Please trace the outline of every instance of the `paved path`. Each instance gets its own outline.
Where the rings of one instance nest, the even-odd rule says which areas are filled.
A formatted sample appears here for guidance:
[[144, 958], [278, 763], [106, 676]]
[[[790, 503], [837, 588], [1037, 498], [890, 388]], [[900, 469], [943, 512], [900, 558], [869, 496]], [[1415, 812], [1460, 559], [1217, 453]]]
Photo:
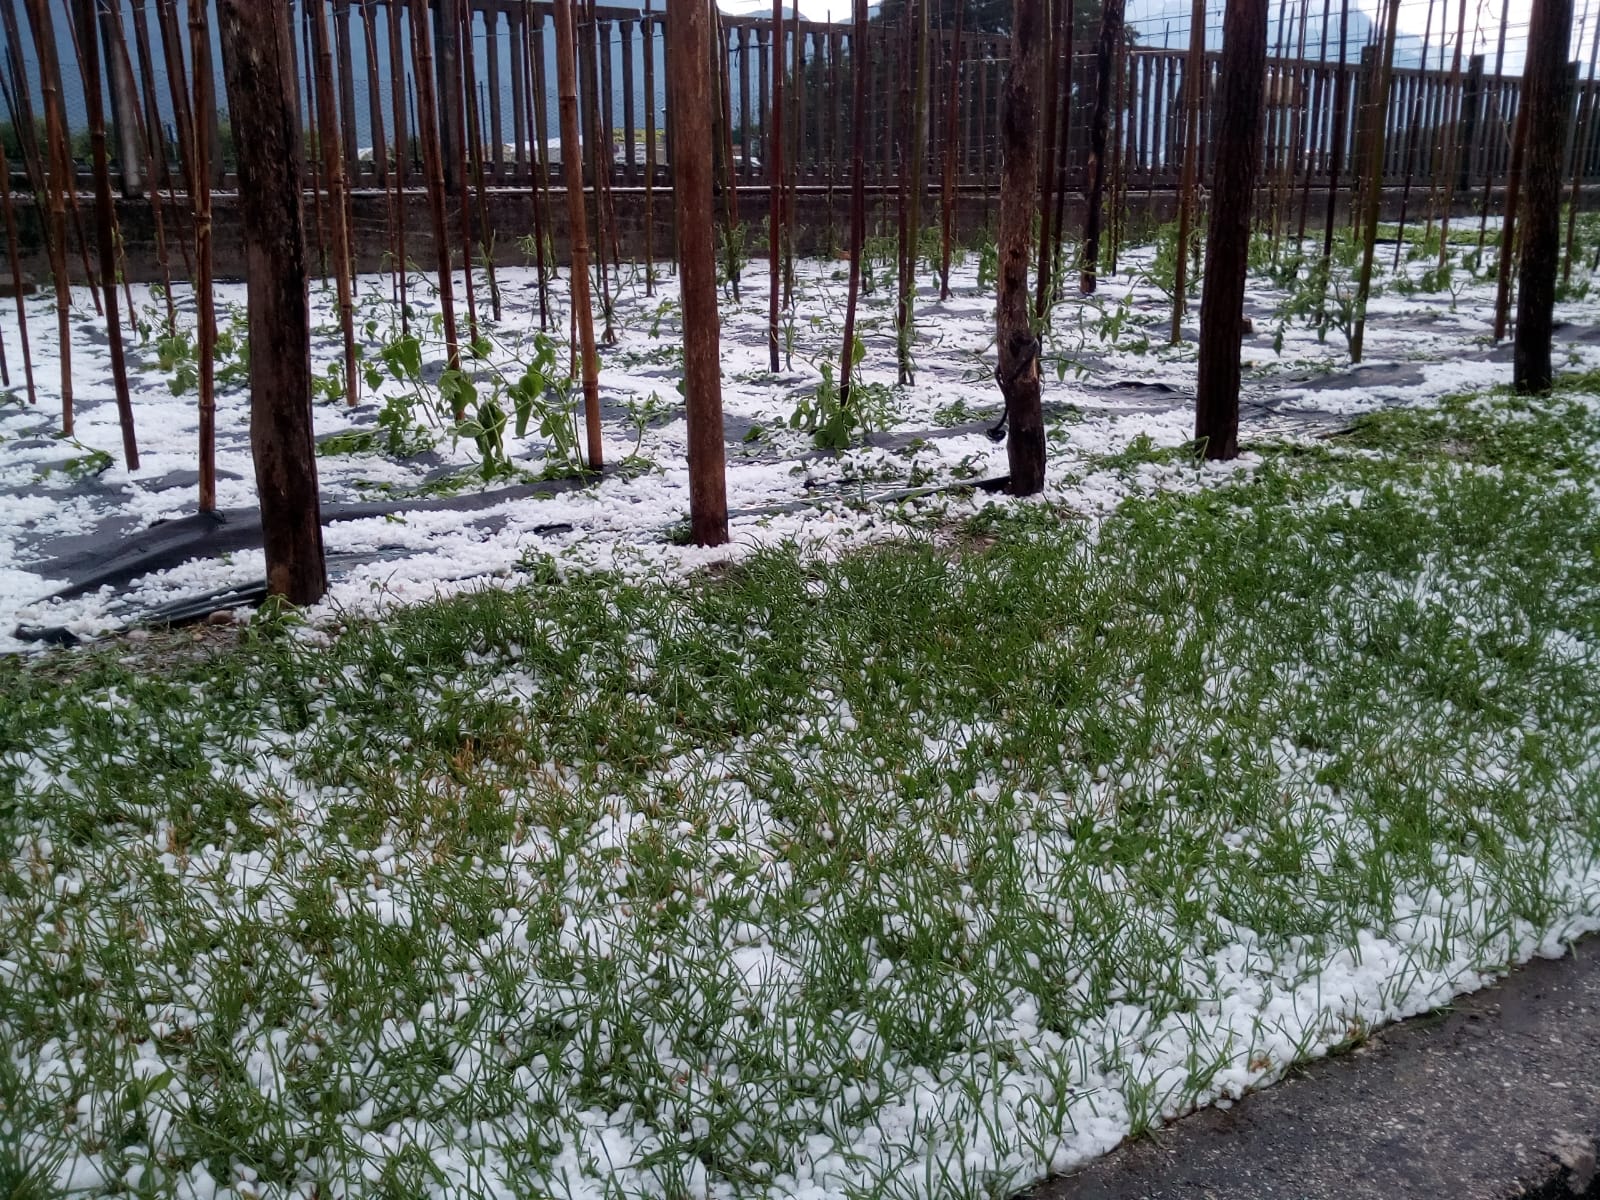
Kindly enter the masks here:
[[1600, 1199], [1596, 1152], [1600, 1131], [1600, 938], [1589, 938], [1560, 961], [1536, 960], [1493, 987], [1461, 1000], [1451, 1009], [1392, 1026], [1351, 1054], [1316, 1064], [1226, 1110], [1207, 1109], [1029, 1193], [1031, 1200], [1396, 1200], [1413, 1197], [1489, 1200], [1515, 1196]]

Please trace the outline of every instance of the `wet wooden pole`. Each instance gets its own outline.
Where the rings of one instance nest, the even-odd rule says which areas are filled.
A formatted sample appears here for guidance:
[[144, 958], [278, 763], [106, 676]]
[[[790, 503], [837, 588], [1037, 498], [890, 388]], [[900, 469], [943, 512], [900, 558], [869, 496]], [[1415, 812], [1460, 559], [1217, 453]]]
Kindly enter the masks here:
[[10, 180], [10, 166], [5, 153], [3, 140], [0, 140], [0, 193], [6, 230], [8, 251], [17, 312], [18, 325], [29, 405], [37, 405], [38, 401], [34, 375], [26, 309], [24, 281], [19, 250], [18, 232]]
[[[724, 436], [720, 377], [719, 328], [711, 141], [706, 135], [712, 115], [710, 0], [673, 0], [667, 7], [667, 32], [673, 68], [668, 74], [668, 118], [673, 128], [674, 193], [683, 333], [685, 397], [687, 417], [691, 532], [696, 545], [715, 546], [728, 542]], [[774, 297], [777, 276], [774, 254]]]
[[1525, 90], [1519, 99], [1507, 177], [1504, 214], [1500, 234], [1497, 264], [1497, 287], [1493, 335], [1496, 342], [1504, 338], [1508, 329], [1512, 291], [1512, 277], [1518, 249], [1517, 225], [1520, 214], [1520, 199], [1523, 181], [1530, 111]]
[[100, 262], [100, 282], [103, 288], [109, 354], [126, 470], [138, 471], [140, 463], [119, 312], [116, 229], [114, 203], [110, 179], [108, 146], [101, 86], [100, 40], [94, 0], [73, 0], [83, 65], [83, 87], [91, 140], [95, 197], [96, 231]]
[[391, 75], [391, 103], [395, 141], [395, 152], [391, 172], [394, 191], [393, 207], [394, 225], [392, 233], [395, 262], [395, 294], [403, 334], [409, 334], [410, 305], [409, 266], [406, 241], [408, 176], [411, 157], [410, 153], [407, 118], [406, 77], [401, 29], [403, 6], [396, 0], [391, 0], [386, 10], [386, 27]]
[[453, 258], [446, 217], [444, 156], [439, 129], [439, 110], [434, 91], [435, 69], [427, 0], [411, 0], [409, 20], [416, 66], [416, 124], [420, 136], [424, 175], [427, 188], [437, 269], [436, 279], [449, 369], [459, 369], [461, 360], [454, 299]]
[[1388, 0], [1383, 49], [1373, 90], [1371, 110], [1373, 114], [1366, 153], [1366, 180], [1363, 193], [1362, 258], [1357, 278], [1355, 327], [1350, 342], [1351, 361], [1358, 364], [1362, 359], [1366, 314], [1374, 265], [1378, 224], [1381, 207], [1385, 137], [1400, 0]]
[[[769, 236], [768, 240], [769, 282], [768, 345], [770, 371], [775, 375], [781, 368], [779, 315], [781, 284], [781, 230], [783, 214], [784, 171], [784, 136], [783, 79], [786, 63], [784, 40], [783, 0], [773, 0], [773, 24], [771, 52], [771, 106], [767, 119], [770, 149], [766, 166], [769, 176]], [[697, 112], [709, 111], [709, 83], [708, 79], [706, 102], [693, 110]], [[704, 55], [695, 55], [695, 69], [701, 68]], [[698, 104], [700, 97], [684, 97], [686, 101]]]
[[867, 78], [870, 67], [868, 8], [867, 0], [855, 0], [851, 40], [852, 105], [850, 110], [852, 174], [850, 211], [851, 217], [847, 295], [839, 389], [841, 407], [849, 404], [855, 357], [855, 328], [861, 281], [861, 258], [866, 225], [865, 184], [865, 153]]
[[1347, 118], [1349, 101], [1348, 48], [1349, 0], [1341, 0], [1339, 32], [1338, 70], [1333, 91], [1333, 107], [1331, 158], [1328, 197], [1322, 254], [1322, 262], [1325, 268], [1331, 255], [1337, 212], [1340, 176], [1344, 161], [1348, 127]]
[[[67, 261], [67, 192], [73, 185], [71, 163], [68, 157], [66, 125], [52, 97], [59, 98], [49, 64], [55, 61], [55, 43], [46, 0], [29, 0], [27, 11], [39, 57], [47, 133], [48, 167], [45, 180], [48, 196], [40, 200], [41, 211], [48, 207], [50, 232], [47, 243], [56, 296], [63, 436], [71, 438], [74, 434], [73, 385], [70, 312], [71, 298]], [[17, 82], [24, 89], [27, 85], [26, 78]]]
[[645, 106], [644, 200], [645, 220], [644, 238], [646, 295], [654, 297], [655, 291], [655, 240], [654, 188], [657, 165], [657, 145], [655, 73], [655, 24], [652, 11], [652, 0], [644, 0], [644, 18], [641, 24], [641, 39], [644, 53], [643, 76], [646, 101]]
[[1571, 182], [1562, 270], [1563, 283], [1569, 281], [1574, 254], [1576, 215], [1581, 201], [1581, 183], [1588, 155], [1595, 104], [1594, 82], [1597, 64], [1600, 60], [1600, 11], [1597, 11], [1588, 64], [1588, 85], [1584, 88], [1580, 116], [1577, 122], [1572, 151]]
[[1212, 124], [1215, 166], [1201, 310], [1197, 377], [1196, 440], [1205, 458], [1220, 461], [1237, 457], [1243, 311], [1251, 229], [1251, 207], [1260, 165], [1269, 0], [1228, 0], [1224, 17], [1224, 39]]
[[300, 606], [318, 602], [327, 591], [311, 402], [310, 319], [306, 247], [303, 229], [303, 153], [288, 6], [252, 0], [217, 0], [225, 76], [238, 154], [240, 226], [245, 249], [252, 350], [250, 365], [250, 431], [263, 533], [268, 591]]
[[1444, 266], [1448, 256], [1450, 223], [1454, 199], [1459, 158], [1464, 93], [1462, 68], [1467, 0], [1459, 0], [1457, 34], [1452, 60], [1449, 87], [1449, 105], [1450, 119], [1445, 141], [1444, 176], [1444, 188], [1441, 212], [1439, 266]]
[[[217, 337], [213, 275], [211, 144], [208, 122], [196, 121], [193, 127], [195, 136], [192, 158], [194, 165], [195, 296], [198, 318], [197, 322], [199, 403], [199, 484], [198, 507], [201, 512], [216, 511], [215, 436], [215, 348]], [[191, 2], [189, 9], [195, 112], [204, 114], [216, 111], [208, 22], [205, 4]]]
[[1192, 237], [1192, 224], [1199, 173], [1202, 78], [1205, 68], [1205, 0], [1192, 0], [1190, 42], [1185, 64], [1184, 91], [1184, 157], [1179, 189], [1177, 248], [1174, 265], [1174, 293], [1169, 341], [1175, 345], [1181, 340], [1182, 320], [1187, 310], [1187, 269]]
[[1099, 263], [1104, 188], [1109, 172], [1108, 155], [1114, 156], [1116, 148], [1108, 146], [1114, 78], [1123, 40], [1123, 18], [1124, 0], [1103, 0], [1101, 20], [1096, 51], [1095, 93], [1090, 121], [1090, 143], [1085, 196], [1086, 208], [1080, 274], [1080, 292], [1086, 296], [1096, 291]]
[[571, 0], [554, 0], [561, 149], [567, 196], [572, 266], [569, 272], [572, 308], [579, 336], [589, 470], [597, 471], [603, 468], [603, 443], [598, 385], [598, 364], [589, 283], [589, 250], [578, 111], [576, 49]]
[[[1041, 401], [1040, 346], [1032, 324], [1028, 274], [1032, 259], [1032, 238], [1039, 169], [1039, 93], [1047, 36], [1046, 0], [1014, 0], [1010, 57], [1001, 105], [1002, 182], [998, 239], [1000, 261], [996, 326], [998, 357], [997, 379], [1004, 398], [1011, 494], [1032, 495], [1043, 490], [1045, 479], [1045, 442]], [[1120, 4], [1120, 0], [1107, 0], [1107, 8]]]
[[[1504, 79], [1503, 74], [1506, 42], [1511, 0], [1503, 0], [1498, 35], [1494, 74], [1495, 80], [1494, 107], [1502, 129], [1511, 144], [1513, 156], [1517, 137], [1507, 126], [1504, 111]], [[1487, 160], [1485, 164], [1483, 193], [1480, 208], [1480, 226], [1477, 247], [1480, 258], [1485, 245], [1487, 222], [1496, 172], [1490, 168], [1490, 164]]]
[[1524, 77], [1525, 82], [1527, 215], [1523, 232], [1513, 364], [1514, 388], [1521, 393], [1548, 392], [1553, 382], [1551, 347], [1555, 296], [1560, 252], [1560, 210], [1563, 153], [1567, 137], [1572, 77], [1567, 60], [1573, 13], [1573, 0], [1533, 0]]
[[[353, 407], [358, 401], [360, 382], [359, 364], [354, 334], [353, 267], [343, 146], [334, 87], [332, 58], [323, 0], [308, 0], [314, 52], [317, 58], [316, 83], [320, 149], [329, 189], [336, 299], [344, 347], [344, 380], [347, 403]], [[197, 124], [197, 140], [204, 135]]]
[[963, 66], [962, 49], [964, 26], [965, 5], [959, 5], [956, 12], [954, 33], [948, 56], [949, 77], [946, 104], [946, 118], [942, 165], [940, 299], [947, 300], [951, 296], [950, 279], [955, 202], [956, 157], [958, 140], [959, 86]]

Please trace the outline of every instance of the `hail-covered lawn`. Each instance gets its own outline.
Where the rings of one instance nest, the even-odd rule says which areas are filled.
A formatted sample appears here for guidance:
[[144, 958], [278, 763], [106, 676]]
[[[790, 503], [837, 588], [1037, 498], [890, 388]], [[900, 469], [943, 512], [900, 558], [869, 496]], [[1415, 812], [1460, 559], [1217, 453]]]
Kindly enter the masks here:
[[[826, 256], [795, 263], [792, 301], [779, 318], [780, 370], [770, 371], [766, 263], [745, 263], [738, 295], [725, 279], [721, 297], [723, 386], [733, 549], [710, 556], [674, 544], [688, 507], [680, 316], [671, 269], [627, 264], [605, 279], [600, 373], [606, 476], [551, 495], [504, 494], [509, 487], [572, 476], [584, 446], [567, 346], [568, 282], [564, 268], [542, 295], [532, 265], [475, 272], [479, 339], [449, 373], [435, 286], [421, 269], [405, 273], [404, 310], [387, 275], [360, 277], [353, 329], [360, 359], [359, 402], [351, 408], [333, 286], [313, 286], [314, 421], [325, 516], [350, 503], [385, 503], [392, 511], [328, 521], [332, 602], [363, 615], [514, 578], [524, 560], [550, 555], [570, 566], [646, 574], [736, 558], [791, 540], [875, 541], [884, 525], [862, 500], [907, 489], [958, 485], [1006, 473], [1005, 447], [986, 436], [1000, 409], [993, 351], [996, 250], [985, 238], [956, 253], [950, 297], [942, 299], [931, 265], [920, 263], [911, 384], [897, 382], [893, 238], [868, 240], [858, 333], [863, 356], [849, 414], [839, 409], [837, 379], [848, 285], [846, 263]], [[0, 306], [0, 326], [13, 383], [0, 402], [0, 653], [19, 648], [18, 626], [61, 627], [85, 638], [119, 627], [163, 603], [260, 581], [265, 571], [258, 548], [169, 564], [130, 583], [56, 601], [50, 597], [77, 578], [55, 558], [84, 534], [115, 550], [157, 522], [192, 515], [197, 505], [198, 357], [192, 289], [179, 281], [170, 331], [164, 297], [148, 286], [130, 289], [142, 336], [128, 338], [141, 468], [123, 462], [105, 326], [86, 288], [74, 289], [69, 323], [77, 434], [63, 441], [53, 289], [26, 298], [38, 405], [26, 403], [19, 327], [10, 301]], [[1510, 382], [1509, 358], [1492, 350], [1496, 234], [1479, 251], [1476, 224], [1456, 225], [1441, 268], [1437, 231], [1413, 226], [1401, 253], [1382, 246], [1361, 373], [1346, 379], [1357, 246], [1341, 235], [1326, 275], [1319, 268], [1320, 241], [1258, 238], [1252, 254], [1244, 425], [1247, 440], [1322, 431], [1355, 414]], [[1166, 226], [1147, 245], [1122, 248], [1091, 297], [1069, 288], [1041, 337], [1054, 498], [1079, 508], [1104, 506], [1105, 494], [1059, 487], [1101, 457], [1144, 445], [1169, 450], [1191, 438], [1199, 269], [1181, 340], [1169, 343], [1176, 231]], [[217, 505], [237, 521], [255, 509], [255, 482], [248, 440], [248, 321], [243, 284], [218, 287]], [[1590, 269], [1600, 225], [1583, 217], [1572, 278], [1561, 290], [1558, 360], [1577, 369], [1600, 367], [1600, 301]], [[458, 317], [466, 337], [465, 278], [457, 276]]]
[[1422, 1010], [1600, 923], [1600, 383], [1580, 377], [1549, 402], [1485, 396], [1373, 419], [1319, 446], [1265, 447], [1253, 471], [1207, 477], [1150, 447], [1098, 463], [1131, 497], [1092, 525], [1061, 505], [995, 503], [913, 520], [900, 540], [843, 556], [779, 546], [723, 571], [666, 581], [529, 564], [529, 580], [330, 629], [263, 616], [236, 647], [198, 658], [159, 640], [0, 666], [0, 1191], [19, 1197], [76, 1191], [141, 1196], [998, 1197], [1187, 1110], [1274, 1080], [1292, 1063], [1349, 1045], [1377, 1023]]

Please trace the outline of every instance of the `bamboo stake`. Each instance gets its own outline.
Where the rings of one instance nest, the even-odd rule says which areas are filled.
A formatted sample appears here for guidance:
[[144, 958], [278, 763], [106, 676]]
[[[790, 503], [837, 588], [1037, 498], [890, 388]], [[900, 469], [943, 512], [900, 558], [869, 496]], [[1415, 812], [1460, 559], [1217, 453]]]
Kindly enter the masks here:
[[52, 97], [59, 97], [46, 62], [55, 61], [54, 40], [49, 21], [48, 5], [42, 0], [28, 0], [28, 15], [39, 55], [41, 82], [44, 93], [49, 163], [47, 190], [52, 234], [48, 242], [56, 295], [58, 342], [63, 420], [62, 435], [71, 438], [74, 432], [73, 389], [70, 314], [71, 298], [66, 259], [67, 232], [65, 192], [69, 185], [67, 178], [65, 124]]
[[118, 307], [116, 248], [107, 140], [101, 89], [99, 41], [95, 17], [95, 0], [73, 0], [83, 61], [83, 84], [92, 149], [97, 235], [112, 374], [126, 469], [133, 473], [140, 465]]
[[[531, 147], [531, 154], [528, 160], [528, 199], [533, 210], [533, 241], [534, 269], [539, 281], [539, 328], [546, 331], [550, 326], [550, 291], [544, 251], [546, 247], [547, 228], [543, 205], [539, 202], [539, 180], [544, 169], [544, 142], [537, 138], [538, 146]], [[533, 31], [527, 27], [538, 18], [530, 11], [523, 27], [522, 81], [517, 85], [529, 94], [525, 103], [530, 111], [530, 124], [533, 117], [534, 94]]]
[[[803, 37], [798, 10], [794, 9], [793, 23], [795, 34], [793, 41], [793, 86], [790, 90], [793, 109], [792, 120], [791, 150], [787, 160], [787, 180], [782, 242], [784, 282], [784, 303], [789, 310], [793, 311], [795, 279], [793, 235], [800, 159], [804, 149], [804, 102]], [[792, 369], [792, 350], [789, 350], [790, 360], [789, 365]]]
[[[46, 0], [40, 8], [50, 29], [51, 57], [48, 63], [40, 62], [41, 79], [47, 70], [53, 78], [54, 102], [61, 114], [61, 126], [67, 133], [61, 151], [66, 168], [67, 199], [86, 279], [97, 315], [104, 316], [98, 276], [91, 259], [89, 243], [85, 233], [78, 197], [77, 170], [72, 154], [70, 127], [65, 114], [65, 86], [60, 70], [60, 62], [55, 53], [56, 42], [53, 27], [52, 5]], [[67, 26], [80, 78], [84, 73], [78, 42], [75, 19], [69, 19]], [[51, 100], [47, 94], [47, 110]]]
[[1505, 208], [1497, 262], [1497, 292], [1495, 312], [1494, 338], [1497, 343], [1505, 337], [1509, 320], [1512, 269], [1517, 250], [1516, 229], [1527, 139], [1528, 109], [1525, 96], [1520, 96], [1506, 189]]
[[1061, 247], [1064, 233], [1069, 162], [1072, 102], [1075, 72], [1075, 0], [1056, 0], [1064, 7], [1065, 34], [1063, 86], [1059, 98], [1052, 98], [1052, 103], [1061, 103], [1062, 115], [1058, 121], [1057, 176], [1055, 192], [1055, 211], [1051, 229], [1050, 265], [1051, 269], [1051, 283], [1046, 304], [1052, 305], [1059, 296], [1063, 259]]
[[[378, 67], [379, 50], [375, 22], [376, 0], [361, 0], [361, 14], [363, 38], [367, 62], [369, 121], [373, 145], [373, 161], [378, 184], [383, 190], [392, 247], [395, 230], [402, 220], [396, 193], [390, 189], [391, 170], [382, 106], [382, 93]], [[396, 252], [391, 268], [394, 279], [393, 288], [397, 298], [402, 290], [401, 275], [405, 269]]]
[[769, 173], [769, 235], [768, 239], [769, 285], [768, 342], [770, 372], [777, 374], [780, 369], [779, 306], [780, 296], [780, 233], [782, 224], [784, 131], [783, 126], [783, 76], [786, 65], [784, 46], [783, 0], [773, 0], [773, 24], [771, 58], [771, 109], [767, 117], [770, 151], [766, 166]]
[[[1503, 0], [1497, 46], [1494, 76], [1496, 80], [1496, 110], [1503, 133], [1510, 135], [1512, 131], [1507, 128], [1504, 110], [1504, 83], [1503, 70], [1507, 28], [1510, 14], [1510, 0]], [[1486, 162], [1483, 194], [1480, 209], [1480, 226], [1477, 247], [1480, 261], [1486, 239], [1486, 228], [1495, 173]], [[1503, 231], [1501, 244], [1503, 253], [1507, 244]], [[1515, 155], [1515, 137], [1512, 136], [1512, 155]]]
[[737, 228], [739, 224], [737, 186], [733, 151], [731, 93], [726, 37], [720, 11], [714, 15], [714, 27], [717, 46], [717, 69], [713, 81], [718, 87], [716, 106], [720, 122], [719, 145], [721, 156], [718, 170], [724, 209], [724, 250], [727, 272], [735, 303], [740, 303], [740, 274], [736, 254]]
[[394, 185], [393, 214], [393, 235], [396, 297], [403, 335], [409, 335], [409, 266], [406, 246], [407, 192], [410, 157], [407, 123], [403, 45], [400, 25], [403, 9], [398, 0], [391, 0], [386, 10], [386, 26], [391, 72], [391, 107], [394, 113], [395, 153], [392, 175]]
[[[210, 164], [211, 140], [205, 123], [195, 122], [192, 161], [194, 165], [195, 296], [198, 318], [199, 429], [198, 506], [201, 513], [216, 511], [215, 438], [215, 350], [217, 331], [213, 288], [212, 195]], [[215, 111], [210, 43], [205, 3], [189, 3], [189, 24], [193, 69], [194, 109], [201, 114]]]
[[913, 106], [912, 42], [915, 26], [910, 8], [917, 0], [910, 0], [899, 37], [898, 93], [892, 119], [898, 165], [897, 208], [897, 271], [895, 321], [897, 380], [902, 385], [912, 382], [910, 355], [910, 299], [914, 285], [912, 281], [914, 252], [910, 223], [910, 194], [912, 183], [909, 140]]
[[314, 80], [317, 56], [312, 47], [311, 18], [310, 4], [306, 3], [302, 8], [301, 36], [304, 77], [304, 94], [311, 109], [311, 139], [314, 152], [310, 156], [312, 190], [314, 206], [313, 213], [319, 263], [319, 277], [324, 278], [330, 273], [329, 254], [330, 240], [328, 236], [324, 210], [324, 192], [322, 172], [322, 126], [320, 97]]
[[1334, 91], [1334, 106], [1329, 190], [1322, 259], [1324, 269], [1331, 255], [1332, 243], [1337, 211], [1338, 189], [1347, 136], [1347, 114], [1349, 98], [1347, 65], [1349, 0], [1341, 0], [1339, 59]]
[[424, 170], [428, 192], [437, 265], [437, 282], [449, 370], [459, 370], [461, 359], [454, 301], [452, 254], [445, 213], [445, 180], [438, 124], [439, 110], [434, 93], [435, 66], [429, 27], [427, 0], [410, 0], [410, 25], [416, 69], [417, 105], [416, 124], [420, 134]]
[[[162, 164], [158, 155], [158, 138], [138, 104], [129, 104], [127, 118], [133, 126], [133, 144], [143, 146], [147, 189], [153, 217], [158, 266], [161, 277], [166, 311], [166, 329], [170, 335], [176, 328], [176, 310], [172, 287], [165, 219], [165, 206], [162, 199]], [[108, 31], [107, 40], [112, 52], [128, 60], [125, 32], [119, 6], [99, 0], [101, 17]], [[124, 61], [128, 79], [133, 77], [132, 61]], [[136, 19], [140, 16], [137, 4], [134, 10]], [[130, 298], [130, 318], [134, 315]], [[128, 280], [124, 272], [125, 287]]]
[[24, 292], [24, 283], [18, 244], [17, 226], [10, 181], [10, 167], [5, 154], [3, 140], [0, 140], [0, 199], [2, 203], [17, 311], [18, 323], [29, 404], [36, 406], [38, 402], [32, 359]]
[[462, 4], [459, 10], [462, 22], [461, 33], [462, 59], [465, 79], [466, 125], [471, 150], [470, 159], [479, 215], [478, 228], [479, 243], [490, 294], [491, 312], [496, 324], [502, 319], [502, 308], [491, 238], [485, 165], [483, 158], [483, 136], [477, 92], [475, 42], [472, 27], [473, 16], [470, 4]]
[[1424, 79], [1435, 4], [1433, 0], [1428, 0], [1422, 55], [1423, 73], [1416, 78], [1409, 123], [1409, 135], [1406, 147], [1406, 177], [1402, 192], [1393, 263], [1394, 270], [1398, 270], [1404, 238], [1408, 204], [1413, 181], [1418, 138], [1422, 115], [1423, 91], [1421, 84]]
[[1107, 140], [1112, 96], [1114, 65], [1113, 57], [1121, 43], [1124, 0], [1104, 0], [1096, 53], [1096, 89], [1091, 120], [1086, 211], [1080, 269], [1080, 292], [1086, 296], [1096, 291], [1102, 220], [1102, 198], [1107, 172]]
[[557, 65], [561, 144], [567, 195], [572, 264], [569, 274], [572, 309], [580, 341], [589, 470], [598, 472], [603, 466], [603, 445], [598, 384], [598, 363], [589, 290], [589, 256], [578, 113], [576, 50], [571, 0], [555, 0], [554, 6], [557, 47]]
[[[313, 46], [317, 59], [316, 89], [322, 155], [330, 196], [336, 295], [344, 346], [345, 391], [348, 406], [354, 407], [358, 403], [360, 376], [354, 332], [354, 310], [352, 288], [353, 269], [347, 211], [344, 157], [333, 86], [332, 58], [323, 0], [308, 0]], [[198, 152], [196, 158], [196, 180], [200, 175]], [[203, 134], [197, 130], [196, 147]]]
[[1575, 219], [1581, 196], [1580, 186], [1589, 138], [1594, 105], [1594, 80], [1597, 64], [1600, 60], [1600, 13], [1595, 13], [1595, 25], [1588, 66], [1589, 86], [1585, 89], [1572, 152], [1571, 191], [1568, 212], [1562, 272], [1563, 285], [1570, 281], [1575, 239]]
[[607, 346], [615, 343], [614, 310], [606, 252], [610, 211], [607, 202], [607, 188], [613, 152], [608, 133], [601, 118], [598, 48], [598, 23], [594, 15], [594, 3], [580, 0], [580, 21], [577, 28], [579, 43], [579, 76], [584, 108], [586, 134], [583, 148], [589, 160], [594, 199], [594, 232], [593, 259], [599, 289], [603, 326], [602, 340]]
[[965, 5], [957, 5], [955, 30], [948, 57], [949, 82], [946, 118], [942, 187], [940, 300], [948, 300], [951, 294], [950, 277], [955, 200], [955, 173], [958, 132], [959, 86], [962, 64], [961, 52], [963, 37]]
[[553, 236], [554, 218], [550, 190], [548, 123], [547, 113], [548, 99], [545, 65], [543, 21], [536, 28], [530, 19], [528, 55], [534, 92], [533, 102], [535, 134], [539, 152], [536, 162], [539, 204], [543, 228], [546, 232], [546, 241], [540, 252], [541, 319], [543, 320], [548, 300], [548, 279], [558, 275], [558, 266], [553, 260]]
[[1056, 180], [1055, 160], [1058, 122], [1063, 120], [1063, 107], [1057, 101], [1059, 87], [1057, 79], [1062, 38], [1060, 24], [1065, 7], [1064, 0], [1044, 0], [1047, 8], [1047, 45], [1044, 64], [1043, 95], [1044, 99], [1043, 152], [1039, 190], [1039, 237], [1034, 304], [1034, 321], [1042, 324], [1047, 317], [1051, 292], [1052, 265], [1051, 252], [1054, 191]]
[[1446, 138], [1445, 189], [1441, 213], [1441, 233], [1439, 265], [1443, 266], [1447, 260], [1449, 241], [1449, 225], [1451, 220], [1458, 166], [1459, 142], [1464, 99], [1463, 90], [1462, 66], [1467, 0], [1459, 0], [1458, 29], [1450, 76], [1450, 102], [1451, 120]]
[[1381, 202], [1385, 130], [1400, 0], [1388, 0], [1383, 50], [1374, 91], [1373, 111], [1375, 116], [1370, 130], [1365, 190], [1363, 196], [1363, 255], [1357, 283], [1355, 325], [1350, 344], [1352, 363], [1360, 363], [1362, 355], [1366, 313], [1376, 246], [1376, 238]]
[[933, 0], [916, 0], [916, 19], [913, 27], [915, 72], [910, 114], [909, 201], [909, 250], [906, 281], [903, 299], [905, 310], [905, 371], [907, 384], [914, 382], [914, 370], [911, 351], [915, 338], [917, 264], [923, 225], [923, 202], [925, 197], [928, 130], [930, 9]]
[[471, 53], [471, 46], [461, 47], [459, 7], [464, 0], [442, 0], [441, 18], [445, 32], [441, 34], [441, 49], [454, 48], [445, 54], [443, 75], [448, 94], [442, 97], [441, 119], [452, 133], [450, 149], [453, 153], [453, 177], [457, 190], [464, 277], [464, 289], [468, 314], [469, 342], [475, 345], [480, 341], [473, 257], [473, 233], [471, 177], [468, 167], [469, 153], [467, 143], [470, 137], [465, 121], [461, 55]]
[[855, 327], [860, 288], [860, 263], [866, 223], [865, 186], [865, 119], [867, 92], [867, 77], [870, 66], [867, 0], [854, 0], [854, 19], [852, 28], [850, 64], [852, 75], [851, 133], [852, 145], [851, 225], [846, 313], [845, 317], [839, 391], [841, 407], [848, 407], [855, 359]]
[[1185, 142], [1183, 167], [1179, 193], [1178, 244], [1174, 267], [1174, 298], [1169, 341], [1176, 345], [1181, 339], [1181, 323], [1187, 309], [1187, 266], [1190, 248], [1200, 152], [1201, 77], [1205, 67], [1205, 0], [1193, 0], [1191, 7], [1191, 29], [1185, 76]]
[[654, 188], [656, 169], [655, 52], [652, 0], [644, 0], [644, 19], [641, 23], [641, 39], [644, 49], [643, 79], [646, 99], [645, 110], [645, 125], [646, 133], [644, 194], [645, 216], [644, 245], [646, 265], [646, 295], [654, 297], [655, 291], [654, 236], [655, 232], [654, 201]]

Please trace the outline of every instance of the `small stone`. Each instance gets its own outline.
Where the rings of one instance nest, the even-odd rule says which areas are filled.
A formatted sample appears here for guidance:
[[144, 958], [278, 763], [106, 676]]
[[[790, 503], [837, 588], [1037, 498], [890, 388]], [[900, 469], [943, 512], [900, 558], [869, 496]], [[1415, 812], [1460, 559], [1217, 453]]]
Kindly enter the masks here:
[[1572, 1132], [1563, 1132], [1557, 1136], [1549, 1152], [1565, 1170], [1568, 1189], [1573, 1195], [1588, 1195], [1596, 1176], [1596, 1142], [1592, 1139]]
[[207, 624], [213, 626], [224, 626], [233, 624], [236, 620], [232, 609], [222, 609], [210, 613], [205, 620]]
[[1243, 336], [1254, 336], [1255, 330], [1253, 319], [1245, 316], [1242, 320], [1241, 332]]

